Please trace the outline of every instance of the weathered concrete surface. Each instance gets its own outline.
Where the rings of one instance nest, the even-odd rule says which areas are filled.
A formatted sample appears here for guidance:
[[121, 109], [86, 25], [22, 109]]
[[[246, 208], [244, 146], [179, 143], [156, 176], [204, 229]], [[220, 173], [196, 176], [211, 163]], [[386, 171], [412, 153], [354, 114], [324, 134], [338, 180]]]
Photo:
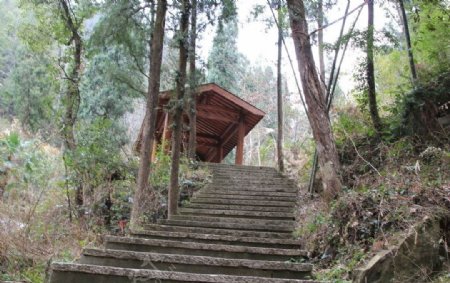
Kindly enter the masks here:
[[229, 205], [225, 204], [217, 204], [197, 203], [190, 203], [186, 205], [183, 207], [188, 208], [213, 209], [216, 210], [231, 210], [250, 211], [254, 211], [277, 212], [291, 212], [293, 211], [293, 207], [270, 206], [261, 206], [243, 205], [239, 205], [233, 204]]
[[255, 246], [259, 247], [282, 248], [294, 248], [298, 249], [301, 245], [300, 241], [292, 239], [264, 238], [258, 237], [245, 237], [224, 235], [208, 234], [197, 233], [164, 231], [150, 230], [142, 230], [138, 231], [132, 231], [132, 236], [157, 239], [174, 240], [179, 240], [185, 242], [193, 241], [197, 242], [221, 244]]
[[268, 248], [244, 246], [209, 244], [193, 242], [187, 242], [163, 240], [138, 238], [121, 237], [111, 236], [105, 236], [105, 245], [107, 249], [125, 250], [145, 252], [156, 252], [170, 254], [177, 254], [215, 256], [225, 258], [247, 259], [264, 260], [287, 260], [298, 257], [304, 257], [307, 255], [306, 251], [298, 249], [284, 249]]
[[[317, 281], [305, 280], [267, 278], [244, 276], [238, 276], [188, 273], [168, 271], [133, 269], [77, 264], [65, 264], [55, 263], [51, 265], [53, 271], [51, 283], [86, 283], [90, 282], [101, 283], [119, 283], [142, 282], [194, 282], [217, 283], [285, 283], [291, 282], [294, 283], [314, 283]], [[78, 276], [83, 275], [83, 277]]]
[[176, 215], [170, 218], [173, 220], [200, 221], [203, 222], [226, 223], [235, 223], [251, 225], [258, 223], [258, 225], [265, 225], [269, 226], [273, 225], [278, 226], [286, 226], [290, 228], [291, 232], [294, 225], [294, 220], [279, 220], [261, 219], [263, 218], [257, 219], [247, 218], [241, 217], [237, 218], [227, 217], [202, 216], [192, 215]]
[[294, 220], [294, 214], [287, 212], [276, 212], [254, 211], [230, 210], [221, 210], [199, 209], [182, 208], [179, 210], [181, 215], [204, 215], [219, 216], [249, 217], [269, 219], [285, 219]]
[[257, 260], [229, 259], [216, 257], [198, 256], [173, 254], [148, 253], [128, 251], [110, 250], [86, 249], [83, 253], [83, 255], [79, 262], [84, 264], [110, 266], [126, 268], [143, 269], [170, 270], [180, 272], [235, 275], [244, 276], [271, 277], [297, 279], [305, 279], [310, 277], [312, 269], [312, 265], [310, 264]]
[[144, 227], [149, 230], [168, 231], [176, 231], [192, 233], [199, 233], [208, 234], [225, 235], [247, 237], [275, 238], [284, 239], [292, 239], [292, 233], [284, 233], [261, 231], [244, 230], [228, 229], [219, 229], [203, 227], [176, 226], [172, 225], [165, 225], [149, 224]]
[[358, 283], [364, 283], [368, 282], [373, 283], [406, 282], [418, 282], [419, 278], [427, 277], [434, 272], [437, 271], [442, 263], [439, 256], [439, 243], [442, 234], [438, 220], [427, 219], [427, 220], [411, 229], [405, 238], [397, 245], [388, 249], [379, 252], [364, 266], [356, 270], [355, 269], [353, 282]]
[[86, 282], [101, 283], [160, 282], [223, 282], [275, 283], [290, 282], [297, 283], [315, 282], [307, 279], [311, 277], [312, 265], [305, 263], [292, 263], [291, 260], [306, 259], [307, 252], [300, 249], [302, 245], [292, 238], [294, 212], [297, 196], [297, 190], [292, 182], [286, 179], [273, 168], [267, 168], [221, 165], [212, 165], [213, 181], [194, 195], [190, 204], [179, 210], [180, 215], [168, 220], [163, 220], [158, 224], [147, 224], [144, 231], [133, 231], [131, 237], [105, 236], [104, 249], [86, 249], [77, 263], [53, 264], [52, 269], [51, 283], [82, 283]]

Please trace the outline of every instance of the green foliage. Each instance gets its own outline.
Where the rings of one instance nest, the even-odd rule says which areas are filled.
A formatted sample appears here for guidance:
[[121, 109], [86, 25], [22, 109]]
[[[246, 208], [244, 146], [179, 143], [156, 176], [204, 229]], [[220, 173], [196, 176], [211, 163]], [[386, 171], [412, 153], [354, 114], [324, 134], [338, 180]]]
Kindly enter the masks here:
[[450, 100], [450, 96], [448, 92], [450, 85], [450, 74], [447, 72], [439, 75], [425, 85], [422, 85], [407, 93], [397, 95], [395, 102], [390, 110], [393, 115], [389, 124], [393, 137], [397, 137], [405, 135], [412, 135], [416, 134], [427, 135], [431, 132], [439, 128], [436, 118], [436, 107]]
[[115, 173], [121, 174], [127, 170], [127, 166], [122, 157], [120, 151], [127, 141], [124, 137], [123, 129], [115, 125], [112, 120], [99, 117], [90, 122], [84, 121], [79, 123], [77, 131], [77, 137], [78, 145], [76, 150], [73, 154], [73, 158], [70, 162], [83, 178], [84, 185], [89, 187], [96, 188], [109, 179]]
[[[53, 44], [64, 45], [69, 45], [72, 36], [72, 32], [65, 20], [66, 18], [62, 6], [59, 1], [20, 0], [21, 9], [24, 17], [30, 19], [21, 25], [20, 36], [28, 45], [34, 51], [41, 52], [49, 49]], [[72, 1], [68, 0], [67, 3], [70, 8], [74, 23], [74, 27], [80, 31], [84, 20], [92, 16], [96, 10], [95, 2], [90, 0]]]
[[58, 72], [54, 67], [53, 62], [48, 58], [49, 54], [38, 54], [32, 53], [26, 49], [22, 49], [17, 57], [19, 61], [11, 72], [9, 77], [4, 81], [4, 87], [0, 90], [0, 94], [4, 99], [5, 106], [9, 109], [10, 114], [15, 115], [21, 122], [24, 127], [34, 132], [41, 132], [46, 135], [53, 130], [57, 125], [53, 124], [55, 113], [54, 106], [54, 101], [58, 94], [59, 82], [54, 79], [58, 76]]
[[17, 133], [12, 133], [0, 139], [0, 171], [8, 171], [8, 181], [6, 186], [5, 197], [12, 195], [21, 195], [24, 190], [38, 192], [51, 186], [54, 186], [56, 180], [51, 178], [58, 171], [56, 166], [49, 166], [50, 163], [58, 164], [54, 157], [49, 157], [39, 146], [40, 144], [38, 140], [22, 141]]
[[415, 1], [416, 6], [415, 9], [416, 13], [412, 14], [412, 36], [413, 46], [420, 78], [422, 80], [427, 80], [437, 74], [448, 71], [450, 67], [450, 16], [448, 4], [430, 1]]
[[375, 131], [367, 119], [369, 119], [356, 109], [352, 108], [348, 108], [344, 109], [339, 109], [337, 120], [333, 125], [333, 130], [337, 146], [342, 146], [348, 141], [349, 135], [362, 137], [364, 136], [369, 137], [374, 137]]
[[238, 23], [237, 18], [234, 17], [226, 21], [220, 21], [213, 41], [213, 45], [208, 58], [208, 65], [207, 82], [213, 82], [226, 89], [234, 93], [240, 93], [239, 83], [245, 71], [243, 57], [237, 50]]
[[[16, 1], [9, 0], [11, 1], [2, 1], [0, 7], [0, 17], [2, 20], [2, 24], [0, 27], [0, 88], [3, 84], [3, 81], [8, 77], [10, 72], [13, 68], [17, 61], [17, 53], [19, 44], [20, 44], [18, 39], [15, 35], [17, 31], [20, 20], [17, 16], [19, 12]], [[4, 101], [0, 99], [0, 108], [4, 107], [3, 103]]]
[[143, 88], [143, 77], [135, 75], [136, 71], [133, 68], [131, 60], [127, 55], [122, 48], [118, 47], [104, 48], [101, 52], [95, 53], [89, 61], [82, 78], [80, 89], [82, 98], [79, 115], [80, 119], [94, 119], [98, 117], [115, 120], [121, 117], [127, 112], [132, 110], [132, 106], [133, 98], [139, 97], [142, 94], [130, 87], [130, 85], [138, 89]]

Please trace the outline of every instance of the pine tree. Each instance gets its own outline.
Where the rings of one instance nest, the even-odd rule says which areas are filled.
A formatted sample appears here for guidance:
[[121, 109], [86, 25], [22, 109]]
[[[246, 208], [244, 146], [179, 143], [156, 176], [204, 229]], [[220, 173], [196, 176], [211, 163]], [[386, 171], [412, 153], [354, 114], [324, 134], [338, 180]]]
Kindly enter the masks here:
[[242, 55], [237, 50], [238, 25], [238, 21], [235, 13], [226, 17], [225, 12], [223, 12], [228, 10], [225, 7], [222, 13], [222, 17], [219, 18], [219, 22], [216, 34], [213, 40], [213, 45], [208, 58], [208, 69], [207, 82], [213, 82], [230, 91], [235, 93], [239, 93], [238, 85], [244, 73], [244, 69], [241, 64], [242, 60]]

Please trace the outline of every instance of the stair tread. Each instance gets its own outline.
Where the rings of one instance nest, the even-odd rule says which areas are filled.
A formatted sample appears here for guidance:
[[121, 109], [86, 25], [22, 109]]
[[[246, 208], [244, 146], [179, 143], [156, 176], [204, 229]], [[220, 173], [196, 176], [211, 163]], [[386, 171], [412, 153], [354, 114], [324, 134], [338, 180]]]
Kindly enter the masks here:
[[166, 280], [185, 282], [199, 282], [210, 283], [227, 282], [231, 283], [235, 282], [258, 283], [283, 283], [287, 282], [300, 283], [313, 283], [318, 281], [304, 280], [268, 278], [245, 276], [222, 275], [212, 274], [202, 274], [168, 271], [137, 269], [122, 268], [71, 263], [52, 263], [52, 271], [74, 272], [97, 275], [108, 275], [126, 277], [132, 282], [138, 278]]
[[218, 204], [198, 203], [190, 203], [183, 206], [186, 208], [196, 208], [211, 209], [230, 210], [251, 211], [255, 211], [278, 212], [293, 212], [293, 207], [273, 206], [254, 206], [248, 205], [242, 206], [244, 205], [222, 204]]
[[150, 239], [130, 237], [105, 236], [105, 241], [108, 242], [122, 243], [127, 244], [150, 245], [156, 245], [162, 247], [174, 247], [186, 249], [199, 250], [210, 250], [228, 252], [242, 253], [265, 254], [275, 255], [294, 256], [306, 256], [306, 251], [299, 249], [291, 249], [271, 248], [267, 248], [247, 246], [224, 245], [222, 244], [209, 244], [203, 243], [187, 242], [168, 240]]
[[292, 232], [293, 228], [293, 225], [283, 225], [281, 224], [277, 225], [273, 224], [269, 225], [259, 224], [235, 223], [230, 223], [222, 222], [218, 223], [187, 220], [170, 220], [172, 219], [164, 220], [166, 219], [158, 221], [158, 223], [163, 224], [179, 226], [202, 227], [207, 227], [225, 229], [236, 229], [240, 230], [261, 231], [267, 231], [288, 232]]
[[204, 227], [175, 226], [170, 225], [158, 224], [145, 224], [146, 229], [156, 229], [156, 230], [160, 229], [165, 231], [190, 232], [197, 233], [201, 233], [221, 235], [232, 235], [236, 236], [238, 235], [244, 237], [260, 237], [265, 238], [269, 237], [271, 238], [288, 239], [292, 239], [292, 234], [288, 233], [284, 233], [261, 231], [242, 230], [232, 229], [220, 229]]
[[295, 197], [297, 196], [297, 192], [285, 192], [267, 191], [263, 191], [243, 190], [217, 189], [211, 187], [207, 187], [203, 189], [202, 190], [203, 193], [219, 195], [231, 195], [235, 196], [239, 195], [250, 196], [278, 196]]
[[296, 203], [296, 199], [295, 199], [290, 196], [280, 196], [272, 195], [266, 196], [244, 195], [222, 195], [213, 193], [206, 191], [199, 191], [195, 196], [195, 197], [206, 198], [219, 199], [217, 198], [224, 199], [254, 200], [281, 201]]
[[141, 230], [139, 231], [132, 231], [132, 234], [142, 235], [159, 236], [164, 236], [178, 238], [188, 238], [210, 240], [220, 240], [242, 242], [246, 242], [250, 243], [255, 242], [259, 243], [276, 244], [299, 245], [300, 248], [300, 243], [298, 240], [290, 239], [265, 238], [257, 237], [246, 237], [225, 235], [209, 234], [182, 232], [161, 231]]
[[125, 259], [135, 259], [153, 262], [174, 262], [195, 265], [221, 266], [234, 267], [245, 267], [255, 269], [287, 270], [294, 271], [312, 271], [312, 264], [304, 263], [300, 263], [269, 261], [259, 260], [237, 259], [232, 259], [207, 256], [195, 256], [191, 255], [169, 254], [142, 252], [105, 249], [98, 249], [88, 248], [83, 251], [83, 255], [102, 257], [109, 257]]
[[264, 219], [246, 218], [240, 217], [242, 218], [224, 217], [206, 216], [190, 215], [186, 215], [178, 214], [169, 219], [172, 220], [181, 220], [192, 221], [205, 222], [228, 223], [244, 224], [257, 225], [285, 225], [291, 228], [295, 224], [293, 220], [268, 220]]
[[227, 203], [234, 204], [246, 205], [263, 206], [272, 206], [291, 207], [295, 206], [295, 202], [279, 201], [252, 200], [230, 199], [212, 199], [210, 198], [198, 197], [197, 196], [191, 199], [191, 203], [201, 203], [222, 204], [229, 204]]
[[295, 214], [288, 212], [275, 212], [257, 211], [253, 211], [231, 210], [219, 210], [221, 209], [215, 210], [208, 209], [192, 208], [182, 208], [179, 210], [182, 215], [191, 214], [189, 215], [204, 214], [222, 216], [227, 216], [225, 215], [234, 216], [244, 216], [265, 217], [269, 217], [288, 218], [293, 219]]

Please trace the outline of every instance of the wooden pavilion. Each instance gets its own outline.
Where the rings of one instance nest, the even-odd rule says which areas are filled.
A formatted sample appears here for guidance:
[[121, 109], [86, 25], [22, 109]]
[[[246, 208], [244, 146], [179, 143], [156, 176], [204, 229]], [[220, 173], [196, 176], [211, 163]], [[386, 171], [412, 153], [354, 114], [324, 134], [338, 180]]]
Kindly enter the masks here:
[[[196, 99], [197, 105], [197, 132], [196, 143], [197, 141], [196, 155], [200, 161], [220, 163], [233, 148], [236, 147], [236, 155], [235, 164], [243, 164], [244, 146], [244, 138], [264, 116], [264, 112], [228, 91], [213, 83], [198, 86]], [[167, 107], [173, 91], [165, 91], [160, 94], [156, 125], [155, 141], [154, 145], [155, 149], [157, 144], [165, 143], [170, 140], [171, 135], [170, 122], [171, 118], [168, 112]], [[189, 131], [183, 131], [183, 144], [185, 148], [189, 137]], [[186, 112], [183, 116], [184, 128], [188, 130], [189, 118]]]

